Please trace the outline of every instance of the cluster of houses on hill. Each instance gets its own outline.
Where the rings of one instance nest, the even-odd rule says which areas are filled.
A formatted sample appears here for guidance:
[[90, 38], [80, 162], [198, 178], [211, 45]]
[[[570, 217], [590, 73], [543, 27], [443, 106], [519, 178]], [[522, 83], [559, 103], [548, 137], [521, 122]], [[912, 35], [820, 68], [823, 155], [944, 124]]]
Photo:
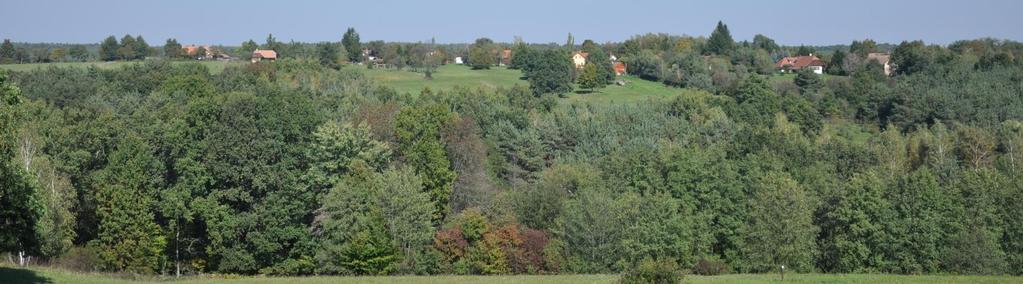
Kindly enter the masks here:
[[207, 45], [199, 46], [193, 45], [183, 46], [182, 49], [182, 54], [187, 55], [187, 57], [196, 59], [201, 60], [214, 60], [212, 59], [228, 60], [232, 58], [224, 49], [220, 47]]
[[[813, 54], [801, 56], [785, 56], [775, 63], [775, 68], [783, 73], [795, 72], [805, 69], [811, 70], [814, 74], [823, 74], [828, 63]], [[890, 54], [884, 53], [868, 53], [867, 60], [875, 60], [882, 65], [886, 75], [891, 75], [892, 67]], [[272, 61], [277, 60], [277, 53], [273, 50], [256, 49], [251, 55], [251, 62]], [[582, 69], [585, 65], [590, 54], [583, 51], [572, 52], [571, 60], [576, 69]], [[229, 55], [221, 49], [204, 45], [205, 54], [204, 58], [230, 59]], [[627, 65], [619, 60], [613, 53], [607, 53], [616, 75], [624, 75], [627, 70]], [[511, 49], [504, 49], [497, 53], [499, 66], [509, 65], [513, 55]], [[200, 47], [190, 45], [183, 48], [185, 53], [192, 57], [196, 57]], [[372, 55], [369, 49], [363, 49], [363, 55], [371, 62], [376, 62], [378, 58]], [[458, 64], [466, 64], [462, 56], [456, 56], [451, 63]]]
[[[790, 72], [796, 72], [805, 69], [812, 70], [813, 73], [818, 74], [823, 74], [827, 66], [827, 63], [816, 56], [810, 54], [805, 56], [783, 57], [775, 64], [775, 68], [783, 73]], [[868, 61], [875, 60], [883, 66], [885, 75], [891, 75], [892, 69], [890, 54], [884, 53], [869, 53], [867, 57]]]

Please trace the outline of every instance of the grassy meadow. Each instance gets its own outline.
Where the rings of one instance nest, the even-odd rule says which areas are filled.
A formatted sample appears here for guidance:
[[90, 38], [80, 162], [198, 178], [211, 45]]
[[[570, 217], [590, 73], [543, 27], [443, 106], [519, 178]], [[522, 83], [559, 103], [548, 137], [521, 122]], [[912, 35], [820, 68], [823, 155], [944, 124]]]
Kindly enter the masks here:
[[[435, 72], [432, 80], [425, 79], [423, 73], [389, 69], [365, 69], [366, 74], [382, 85], [389, 86], [402, 93], [418, 93], [428, 86], [432, 90], [448, 90], [458, 86], [473, 88], [480, 87], [493, 89], [499, 87], [511, 87], [517, 85], [528, 85], [527, 81], [522, 79], [521, 71], [499, 67], [495, 67], [488, 70], [473, 70], [469, 67], [464, 65], [443, 65]], [[617, 79], [626, 81], [625, 86], [611, 85], [593, 92], [578, 90], [564, 95], [564, 102], [571, 103], [575, 102], [618, 103], [641, 102], [651, 99], [668, 98], [691, 90], [672, 88], [658, 82], [643, 80], [633, 76], [622, 76]], [[364, 68], [352, 66], [346, 68]]]
[[[366, 277], [316, 276], [304, 277], [268, 277], [218, 276], [171, 278], [150, 278], [119, 274], [79, 273], [56, 269], [35, 267], [25, 269], [0, 266], [0, 283], [10, 284], [33, 283], [47, 283], [60, 284], [64, 283], [89, 284], [138, 283], [152, 283], [156, 282], [188, 284], [247, 283], [266, 283], [310, 284], [331, 283], [343, 284], [352, 283], [404, 283], [447, 284], [474, 283], [517, 284], [540, 283], [550, 284], [573, 283], [616, 283], [618, 275], [515, 275], [493, 276], [388, 276]], [[733, 274], [717, 276], [686, 276], [683, 282], [697, 284], [762, 283], [818, 283], [841, 284], [872, 283], [938, 284], [969, 283], [987, 284], [1006, 283], [1023, 283], [1023, 278], [1010, 276], [966, 276], [944, 275], [898, 275], [876, 274], [788, 274], [783, 282], [777, 274]]]

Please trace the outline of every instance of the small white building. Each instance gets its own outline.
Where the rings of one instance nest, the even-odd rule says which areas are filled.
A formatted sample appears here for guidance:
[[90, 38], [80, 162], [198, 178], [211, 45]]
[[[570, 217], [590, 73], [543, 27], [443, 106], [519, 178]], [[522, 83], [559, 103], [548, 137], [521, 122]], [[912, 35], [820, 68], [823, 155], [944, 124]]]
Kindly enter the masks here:
[[462, 57], [458, 56], [460, 57], [455, 57], [454, 59], [454, 63], [457, 64], [464, 64], [464, 62], [462, 58]]

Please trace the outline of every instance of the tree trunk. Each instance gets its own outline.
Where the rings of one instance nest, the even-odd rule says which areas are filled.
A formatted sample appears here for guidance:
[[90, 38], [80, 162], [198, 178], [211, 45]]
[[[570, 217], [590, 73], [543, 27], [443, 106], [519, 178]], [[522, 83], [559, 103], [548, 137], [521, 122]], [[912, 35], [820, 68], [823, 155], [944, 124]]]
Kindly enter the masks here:
[[179, 236], [180, 232], [176, 227], [175, 229], [175, 267], [176, 273], [174, 277], [179, 278], [181, 274], [180, 265], [180, 259], [179, 252], [180, 248], [179, 241]]

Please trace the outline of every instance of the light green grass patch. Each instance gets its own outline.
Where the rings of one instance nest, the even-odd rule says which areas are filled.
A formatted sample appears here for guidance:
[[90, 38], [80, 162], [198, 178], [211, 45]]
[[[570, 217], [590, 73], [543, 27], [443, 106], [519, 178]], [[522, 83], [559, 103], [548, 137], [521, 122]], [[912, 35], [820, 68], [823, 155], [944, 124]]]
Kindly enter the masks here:
[[425, 87], [435, 91], [452, 89], [456, 86], [473, 88], [482, 87], [493, 89], [500, 87], [508, 88], [517, 85], [527, 86], [528, 82], [520, 79], [522, 75], [520, 71], [497, 66], [487, 70], [473, 70], [469, 67], [464, 65], [442, 65], [432, 74], [433, 80], [427, 80], [424, 73], [401, 70], [375, 68], [370, 69], [357, 65], [344, 68], [362, 68], [368, 76], [382, 85], [388, 86], [401, 93], [419, 94]]

